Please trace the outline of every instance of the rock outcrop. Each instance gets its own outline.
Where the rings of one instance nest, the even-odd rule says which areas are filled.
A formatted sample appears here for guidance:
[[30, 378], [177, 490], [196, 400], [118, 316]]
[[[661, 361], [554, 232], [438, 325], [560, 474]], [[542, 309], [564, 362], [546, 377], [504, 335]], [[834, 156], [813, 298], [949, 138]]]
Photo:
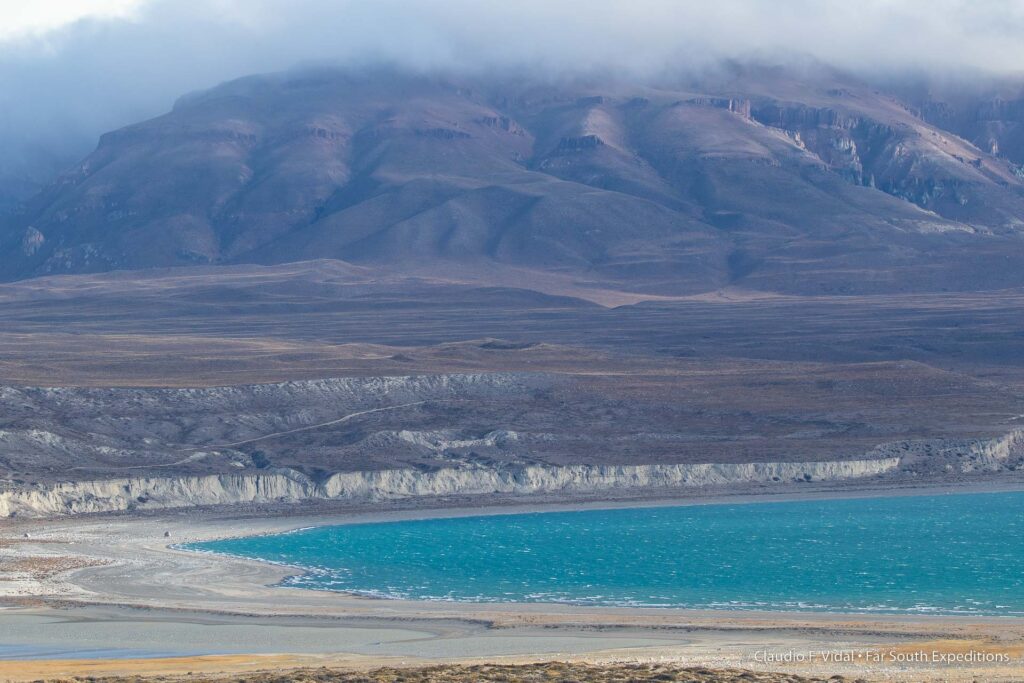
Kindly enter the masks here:
[[1010, 432], [1002, 437], [978, 443], [971, 447], [965, 462], [961, 466], [962, 471], [966, 472], [977, 471], [992, 471], [999, 470], [1018, 461], [1024, 459], [1024, 430], [1019, 429]]
[[499, 468], [453, 467], [427, 471], [404, 469], [336, 473], [318, 481], [289, 468], [256, 474], [224, 474], [204, 476], [120, 478], [101, 481], [66, 482], [15, 488], [0, 492], [0, 517], [23, 516], [31, 517], [131, 510], [238, 504], [296, 503], [310, 499], [356, 501], [388, 500], [415, 497], [562, 492], [582, 493], [626, 489], [666, 489], [737, 484], [803, 481], [833, 481], [879, 475], [894, 471], [900, 465], [897, 457], [877, 459], [815, 462], [716, 464], [585, 465], [565, 466], [525, 465]]
[[868, 454], [872, 457], [899, 457], [901, 461], [900, 471], [911, 476], [940, 474], [957, 476], [988, 472], [1010, 472], [1024, 470], [1024, 430], [1017, 429], [992, 439], [928, 439], [893, 442], [879, 445]]

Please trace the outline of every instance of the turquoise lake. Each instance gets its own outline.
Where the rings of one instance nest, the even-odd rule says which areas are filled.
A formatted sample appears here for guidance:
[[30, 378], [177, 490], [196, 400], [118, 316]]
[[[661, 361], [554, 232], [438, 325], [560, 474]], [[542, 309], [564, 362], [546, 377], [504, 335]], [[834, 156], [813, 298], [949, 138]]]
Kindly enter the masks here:
[[256, 558], [303, 567], [303, 573], [286, 580], [285, 585], [393, 598], [495, 602], [554, 602], [595, 605], [817, 611], [962, 614], [1024, 616], [1024, 493], [979, 494], [641, 508], [497, 515], [330, 526], [281, 534], [185, 545], [190, 549]]

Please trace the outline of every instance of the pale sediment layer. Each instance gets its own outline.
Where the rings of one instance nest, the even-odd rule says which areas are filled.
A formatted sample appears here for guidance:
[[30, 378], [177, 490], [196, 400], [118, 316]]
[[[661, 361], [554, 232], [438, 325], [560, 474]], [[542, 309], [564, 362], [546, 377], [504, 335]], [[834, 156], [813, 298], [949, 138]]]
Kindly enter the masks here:
[[165, 477], [136, 477], [30, 486], [0, 492], [0, 516], [47, 516], [83, 513], [233, 504], [288, 503], [314, 499], [363, 501], [435, 496], [568, 492], [582, 493], [624, 489], [662, 489], [754, 483], [792, 482], [798, 480], [832, 481], [875, 476], [897, 470], [900, 457], [883, 458], [835, 461], [696, 464], [590, 465], [559, 466], [525, 465], [499, 468], [455, 467], [432, 470], [398, 469], [337, 473], [316, 481], [293, 469], [277, 469], [263, 473]]

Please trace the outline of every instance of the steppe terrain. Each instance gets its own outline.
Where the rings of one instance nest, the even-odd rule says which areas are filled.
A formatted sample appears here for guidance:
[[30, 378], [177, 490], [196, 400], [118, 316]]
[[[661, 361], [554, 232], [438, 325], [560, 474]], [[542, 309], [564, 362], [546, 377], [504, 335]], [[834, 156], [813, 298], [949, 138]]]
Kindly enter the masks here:
[[1019, 85], [992, 82], [963, 93], [867, 80], [821, 64], [766, 65], [731, 61], [701, 74], [540, 80], [520, 76], [411, 73], [389, 68], [311, 69], [250, 76], [181, 97], [167, 114], [104, 134], [94, 152], [1, 217], [0, 380], [0, 512], [24, 515], [228, 504], [553, 492], [582, 495], [680, 489], [738, 493], [803, 486], [870, 487], [1018, 485], [1022, 479], [1024, 244], [1024, 158], [1019, 140]]
[[0, 508], [11, 514], [43, 514], [223, 503], [279, 503], [307, 499], [562, 491], [579, 494], [626, 489], [705, 488], [748, 492], [811, 484], [910, 486], [1021, 482], [1024, 383], [1016, 363], [1023, 340], [1016, 293], [849, 298], [762, 296], [742, 292], [610, 306], [575, 297], [526, 290], [377, 276], [328, 261], [280, 267], [53, 278], [0, 286], [5, 328], [1, 335], [4, 413], [0, 418]]
[[[184, 97], [167, 115], [105, 134], [95, 152], [0, 218], [0, 626], [0, 676], [20, 680], [76, 675], [240, 675], [323, 665], [363, 671], [369, 680], [521, 679], [792, 680], [836, 675], [884, 680], [1011, 680], [1018, 676], [1023, 636], [1019, 620], [588, 609], [566, 605], [464, 605], [371, 600], [277, 587], [290, 568], [183, 552], [174, 543], [364, 519], [578, 505], [623, 505], [1024, 488], [1024, 163], [1017, 106], [985, 95], [948, 103], [935, 93], [882, 88], [824, 68], [799, 73], [734, 66], [701, 83], [463, 82], [393, 73], [292, 73], [246, 78]], [[1011, 663], [995, 666], [756, 662], [752, 652], [789, 651], [999, 652]], [[317, 671], [252, 675], [361, 680]], [[759, 672], [714, 674], [686, 669], [697, 665]], [[413, 669], [455, 661], [470, 668]]]
[[[2, 285], [2, 416], [5, 520], [0, 545], [1, 623], [23, 643], [5, 664], [19, 680], [71, 675], [217, 675], [326, 666], [346, 671], [430, 665], [458, 658], [468, 665], [559, 660], [616, 665], [629, 661], [666, 667], [657, 676], [695, 665], [852, 680], [1014, 680], [1024, 639], [1017, 620], [957, 619], [590, 609], [567, 606], [480, 606], [368, 600], [274, 587], [289, 569], [172, 550], [173, 543], [360, 519], [509, 510], [522, 506], [639, 504], [1021, 488], [1023, 405], [1019, 293], [1008, 291], [955, 295], [795, 297], [734, 290], [633, 303], [607, 290], [568, 293], [394, 276], [320, 261], [295, 265], [57, 277]], [[986, 651], [1010, 656], [1010, 665], [848, 665], [817, 660], [796, 666], [751, 660], [765, 647], [773, 651]]]

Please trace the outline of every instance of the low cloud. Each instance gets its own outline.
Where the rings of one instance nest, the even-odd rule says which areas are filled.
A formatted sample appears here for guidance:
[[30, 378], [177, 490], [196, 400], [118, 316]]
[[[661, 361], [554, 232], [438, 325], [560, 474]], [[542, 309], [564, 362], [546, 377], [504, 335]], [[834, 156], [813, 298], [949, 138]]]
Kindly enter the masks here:
[[165, 111], [180, 94], [245, 74], [285, 69], [300, 64], [359, 64], [386, 62], [414, 69], [529, 69], [552, 75], [612, 69], [644, 75], [706, 65], [724, 58], [785, 59], [792, 55], [807, 56], [850, 71], [889, 76], [907, 72], [951, 75], [985, 72], [1000, 74], [1024, 72], [1024, 4], [1013, 0], [861, 0], [857, 2], [750, 0], [519, 0], [509, 3], [469, 0], [143, 0], [124, 18], [87, 18], [54, 30], [0, 41], [0, 144], [8, 151], [0, 172], [39, 167], [39, 173], [87, 152], [101, 132]]

